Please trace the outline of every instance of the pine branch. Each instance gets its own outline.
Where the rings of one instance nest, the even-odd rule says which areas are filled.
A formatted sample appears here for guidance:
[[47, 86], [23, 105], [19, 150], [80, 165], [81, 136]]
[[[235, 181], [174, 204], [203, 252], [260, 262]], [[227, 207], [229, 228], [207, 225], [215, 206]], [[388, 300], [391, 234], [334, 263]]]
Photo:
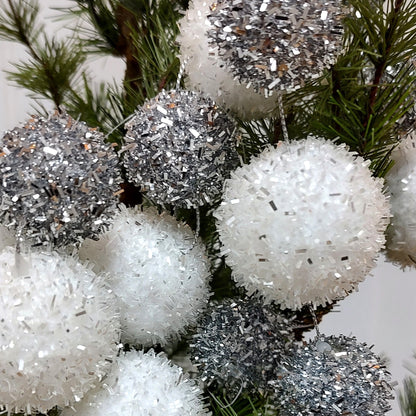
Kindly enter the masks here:
[[60, 109], [66, 94], [76, 82], [80, 74], [79, 70], [85, 59], [83, 54], [72, 41], [59, 41], [54, 38], [48, 39], [44, 33], [44, 26], [38, 23], [39, 3], [34, 1], [30, 3], [23, 0], [19, 0], [15, 3], [11, 0], [7, 0], [9, 8], [5, 8], [0, 16], [0, 38], [20, 43], [25, 46], [30, 57], [27, 61], [15, 64], [16, 71], [8, 72], [10, 80], [32, 91], [35, 97], [39, 96], [52, 100], [56, 108]]
[[221, 399], [220, 396], [211, 395], [211, 407], [213, 411], [213, 416], [264, 416], [273, 414], [275, 416], [279, 415], [276, 412], [270, 413], [266, 400], [262, 398], [258, 397], [257, 398], [241, 397], [236, 398], [231, 402], [225, 398]]
[[[319, 79], [311, 81], [301, 90], [287, 96], [285, 102], [286, 113], [295, 115], [289, 121], [288, 126], [292, 138], [299, 138], [311, 133], [347, 144], [351, 150], [371, 161], [371, 168], [375, 176], [384, 176], [391, 166], [390, 157], [391, 150], [398, 142], [399, 121], [412, 106], [412, 97], [415, 92], [416, 81], [415, 72], [408, 60], [415, 53], [416, 19], [416, 1], [389, 0], [386, 12], [383, 8], [383, 2], [370, 0], [350, 0], [356, 11], [344, 20], [345, 32], [344, 42], [345, 51], [339, 58], [334, 66]], [[394, 76], [387, 76], [386, 72], [387, 68], [397, 68]]]
[[19, 0], [15, 3], [10, 0], [7, 1], [9, 7], [3, 7], [0, 10], [0, 39], [14, 42], [18, 42], [29, 47], [35, 42], [40, 33], [44, 32], [44, 26], [40, 24], [38, 20], [39, 8], [39, 3], [36, 1], [29, 3], [25, 0]]
[[404, 380], [404, 390], [400, 394], [399, 399], [402, 416], [416, 416], [416, 382], [411, 378], [409, 377]]

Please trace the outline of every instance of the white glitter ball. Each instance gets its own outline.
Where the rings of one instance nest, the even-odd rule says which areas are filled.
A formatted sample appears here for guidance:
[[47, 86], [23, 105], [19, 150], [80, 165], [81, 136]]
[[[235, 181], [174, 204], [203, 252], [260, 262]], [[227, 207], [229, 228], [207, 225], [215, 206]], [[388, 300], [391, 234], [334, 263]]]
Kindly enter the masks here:
[[176, 340], [185, 330], [187, 326], [196, 322], [200, 311], [207, 305], [209, 294], [208, 284], [209, 267], [202, 244], [198, 242], [194, 245], [194, 235], [191, 229], [168, 215], [159, 215], [155, 209], [148, 209], [143, 212], [137, 210], [122, 208], [111, 227], [98, 241], [86, 240], [80, 250], [80, 258], [93, 261], [96, 271], [103, 271], [109, 274], [109, 283], [117, 297], [121, 313], [122, 329], [122, 341], [136, 345], [150, 346], [159, 343], [163, 345]]
[[181, 368], [171, 364], [168, 360], [160, 355], [156, 355], [152, 350], [147, 353], [132, 351], [118, 358], [113, 370], [105, 380], [102, 387], [94, 390], [72, 409], [65, 409], [61, 416], [71, 416], [75, 415], [86, 416], [169, 416], [199, 416], [209, 414], [204, 405], [200, 391], [191, 380], [187, 380], [183, 376]]
[[304, 85], [305, 79], [318, 76], [335, 61], [335, 57], [341, 51], [342, 35], [342, 19], [346, 11], [339, 0], [309, 0], [305, 2], [294, 0], [260, 0], [218, 1], [193, 0], [180, 24], [181, 32], [178, 38], [181, 48], [181, 59], [186, 67], [191, 88], [203, 91], [214, 97], [216, 101], [235, 111], [240, 117], [249, 118], [265, 115], [276, 108], [276, 90], [294, 90]]
[[225, 184], [223, 202], [215, 213], [223, 248], [237, 284], [246, 288], [249, 294], [256, 292], [265, 297], [266, 302], [275, 301], [283, 307], [297, 309], [310, 302], [316, 306], [343, 297], [365, 278], [374, 265], [374, 258], [385, 242], [384, 233], [389, 217], [389, 206], [382, 190], [383, 181], [372, 177], [367, 162], [351, 153], [343, 146], [338, 146], [322, 139], [310, 137], [296, 142], [280, 143], [278, 147], [266, 150], [248, 164], [236, 170]]
[[89, 390], [95, 387], [106, 373], [118, 350], [117, 344], [119, 340], [119, 318], [114, 306], [114, 297], [103, 284], [101, 278], [71, 257], [62, 257], [57, 254], [32, 253], [31, 255], [18, 255], [11, 247], [0, 253], [0, 374], [0, 405], [8, 412], [22, 412], [30, 414], [31, 411], [45, 412], [55, 406], [63, 406], [76, 402]]
[[391, 208], [393, 217], [387, 233], [387, 258], [393, 262], [405, 268], [410, 266], [415, 267], [416, 263], [416, 131], [411, 131], [395, 150], [392, 154], [392, 158], [395, 162], [395, 164], [386, 177], [386, 181], [390, 195]]

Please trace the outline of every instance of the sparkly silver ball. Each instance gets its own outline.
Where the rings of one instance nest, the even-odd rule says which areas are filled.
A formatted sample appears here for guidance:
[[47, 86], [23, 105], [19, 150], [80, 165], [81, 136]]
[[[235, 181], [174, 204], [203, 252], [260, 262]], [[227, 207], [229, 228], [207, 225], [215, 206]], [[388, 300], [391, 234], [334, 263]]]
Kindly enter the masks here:
[[181, 30], [179, 41], [181, 48], [181, 58], [186, 66], [191, 86], [212, 95], [217, 100], [245, 117], [256, 116], [273, 109], [276, 105], [275, 100], [269, 98], [278, 90], [293, 90], [303, 86], [306, 80], [321, 75], [323, 71], [331, 66], [342, 49], [343, 28], [342, 20], [348, 11], [341, 0], [193, 0], [185, 16], [180, 22]]
[[238, 162], [234, 139], [235, 123], [226, 113], [220, 110], [212, 100], [198, 93], [184, 90], [163, 91], [156, 97], [146, 102], [143, 107], [138, 109], [133, 119], [126, 124], [127, 133], [125, 138], [124, 163], [129, 180], [148, 191], [148, 196], [156, 202], [162, 204], [166, 203], [188, 208], [211, 203], [222, 190], [223, 181]]
[[23, 126], [6, 132], [1, 139], [0, 173], [1, 177], [0, 190], [1, 203], [0, 208], [0, 220], [3, 225], [16, 230], [32, 245], [44, 245], [59, 247], [78, 242], [87, 237], [96, 237], [106, 225], [113, 214], [117, 200], [115, 195], [120, 181], [117, 155], [104, 141], [104, 136], [96, 130], [88, 127], [85, 123], [76, 121], [64, 114], [55, 113], [48, 118], [34, 117]]
[[211, 45], [217, 45], [220, 56], [226, 63], [227, 67], [240, 82], [251, 83], [256, 90], [271, 91], [276, 88], [283, 89], [292, 89], [302, 86], [305, 79], [318, 75], [327, 67], [335, 62], [335, 57], [341, 48], [343, 31], [341, 19], [345, 16], [341, 6], [341, 0], [310, 0], [305, 2], [297, 0], [251, 0], [235, 1], [219, 0], [212, 5], [208, 19], [211, 24], [208, 34]]
[[357, 342], [355, 338], [340, 336], [332, 336], [319, 338], [300, 348], [291, 355], [286, 363], [287, 371], [281, 375], [276, 397], [277, 405], [280, 409], [280, 416], [310, 416], [319, 414], [321, 416], [348, 415], [363, 416], [373, 415], [378, 416], [385, 415], [391, 408], [389, 402], [393, 397], [391, 388], [389, 384], [390, 376], [381, 362], [380, 358], [376, 356], [366, 344]]
[[273, 384], [277, 382], [276, 369], [285, 352], [286, 344], [294, 340], [292, 329], [294, 318], [286, 318], [269, 305], [265, 306], [258, 299], [250, 298], [245, 300], [239, 299], [229, 299], [212, 305], [211, 310], [202, 320], [191, 344], [191, 357], [194, 363], [199, 367], [202, 379], [208, 386], [214, 383], [225, 390], [231, 397], [236, 395], [240, 392], [258, 392], [265, 394], [273, 389]]

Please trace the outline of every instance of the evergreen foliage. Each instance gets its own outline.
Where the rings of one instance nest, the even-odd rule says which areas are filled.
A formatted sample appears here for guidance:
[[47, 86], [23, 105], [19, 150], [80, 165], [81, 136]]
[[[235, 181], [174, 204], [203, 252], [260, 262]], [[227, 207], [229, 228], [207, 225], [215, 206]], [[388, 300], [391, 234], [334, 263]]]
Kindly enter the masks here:
[[400, 403], [402, 414], [404, 416], [416, 416], [416, 382], [410, 377], [404, 380], [404, 389], [400, 396]]
[[[72, 0], [72, 8], [59, 9], [64, 20], [73, 26], [72, 36], [64, 40], [46, 34], [39, 15], [39, 2], [35, 0], [1, 0], [5, 4], [0, 10], [0, 39], [19, 43], [26, 48], [29, 59], [15, 63], [13, 71], [9, 72], [9, 80], [29, 90], [37, 105], [37, 111], [44, 112], [44, 101], [49, 99], [57, 109], [66, 109], [71, 115], [99, 128], [120, 144], [124, 133], [123, 121], [140, 105], [163, 89], [175, 88], [180, 67], [176, 37], [179, 30], [177, 22], [187, 8], [188, 0]], [[413, 58], [416, 54], [416, 0], [387, 0], [387, 4], [380, 0], [349, 0], [353, 12], [345, 21], [344, 50], [335, 65], [320, 77], [306, 83], [305, 87], [283, 97], [289, 138], [300, 139], [311, 133], [346, 144], [360, 155], [370, 160], [374, 175], [383, 177], [392, 165], [389, 155], [403, 133], [400, 121], [412, 107], [416, 91], [416, 72], [413, 65]], [[246, 161], [270, 144], [276, 144], [283, 136], [279, 113], [278, 109], [269, 118], [247, 122], [239, 121], [241, 129], [241, 158]], [[213, 287], [216, 298], [238, 294], [238, 290], [231, 281], [230, 272], [223, 259], [218, 259], [218, 240], [211, 207], [201, 209], [201, 235], [215, 261]], [[220, 392], [214, 392], [218, 397], [211, 397], [211, 407], [215, 416], [260, 416], [268, 414], [265, 402], [260, 398], [238, 397], [234, 400], [221, 398]], [[122, 85], [103, 82], [93, 88], [92, 76], [84, 66], [90, 57], [96, 55], [112, 56], [125, 60], [126, 68]], [[416, 416], [416, 382], [408, 379], [401, 401], [403, 416]], [[187, 221], [193, 228], [197, 228], [197, 216], [195, 210], [180, 210], [170, 207], [180, 219]], [[305, 327], [312, 326], [304, 310], [298, 314], [305, 322]], [[332, 307], [319, 311], [320, 316]], [[59, 411], [53, 410], [49, 415], [56, 415]], [[138, 193], [136, 189], [125, 193]], [[126, 183], [126, 189], [133, 189]]]

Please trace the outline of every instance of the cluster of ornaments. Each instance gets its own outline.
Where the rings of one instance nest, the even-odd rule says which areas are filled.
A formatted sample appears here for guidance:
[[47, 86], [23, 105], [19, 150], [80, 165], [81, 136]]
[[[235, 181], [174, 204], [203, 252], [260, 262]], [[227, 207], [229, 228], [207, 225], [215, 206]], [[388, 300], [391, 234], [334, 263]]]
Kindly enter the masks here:
[[[116, 206], [120, 183], [118, 157], [111, 145], [106, 145], [103, 134], [57, 112], [46, 119], [34, 118], [22, 127], [5, 133], [1, 139], [3, 152], [0, 161], [2, 180], [0, 188], [1, 201], [0, 276], [1, 298], [0, 340], [2, 381], [0, 385], [0, 408], [8, 413], [45, 413], [57, 406], [69, 414], [79, 407], [84, 414], [101, 414], [112, 406], [116, 414], [134, 413], [145, 416], [156, 411], [173, 416], [207, 414], [206, 405], [195, 382], [186, 379], [179, 368], [166, 359], [151, 352], [144, 354], [141, 348], [172, 344], [194, 324], [209, 299], [209, 267], [204, 248], [190, 229], [167, 214], [161, 215], [155, 210], [140, 211]], [[120, 355], [121, 343], [128, 344], [139, 350], [131, 354]], [[67, 254], [75, 248], [79, 249], [77, 256]]]
[[[306, 3], [292, 0], [216, 1], [194, 0], [181, 24], [180, 44], [191, 87], [204, 92], [181, 90], [163, 91], [140, 107], [126, 125], [125, 144], [118, 155], [100, 132], [63, 114], [29, 120], [23, 127], [6, 132], [1, 139], [0, 229], [0, 372], [0, 405], [7, 412], [46, 412], [56, 406], [63, 408], [63, 416], [114, 414], [197, 416], [209, 414], [200, 389], [164, 356], [143, 348], [170, 348], [192, 327], [197, 328], [190, 345], [192, 359], [205, 386], [224, 389], [231, 396], [254, 393], [268, 396], [283, 416], [350, 414], [383, 416], [389, 409], [390, 391], [388, 374], [377, 356], [366, 345], [346, 337], [318, 337], [303, 347], [295, 344], [295, 311], [307, 305], [322, 306], [347, 296], [368, 275], [383, 244], [391, 213], [381, 179], [373, 178], [367, 161], [349, 152], [347, 148], [314, 136], [268, 148], [238, 169], [236, 123], [228, 112], [218, 107], [217, 101], [246, 118], [265, 114], [276, 106], [276, 94], [303, 86], [306, 79], [318, 77], [335, 60], [342, 43], [342, 18], [346, 13], [341, 1], [312, 0]], [[214, 212], [224, 255], [237, 285], [245, 289], [249, 297], [209, 303], [210, 265], [203, 245], [188, 226], [157, 210], [117, 207], [121, 170], [156, 204], [195, 209], [223, 199]], [[388, 232], [388, 254], [404, 265], [416, 263], [416, 241], [411, 214], [414, 207], [413, 172], [416, 141], [412, 132], [393, 155], [397, 165], [387, 178], [392, 201], [393, 222]], [[131, 352], [120, 351], [121, 343], [134, 347]], [[74, 247], [79, 249], [77, 257], [64, 254]]]

